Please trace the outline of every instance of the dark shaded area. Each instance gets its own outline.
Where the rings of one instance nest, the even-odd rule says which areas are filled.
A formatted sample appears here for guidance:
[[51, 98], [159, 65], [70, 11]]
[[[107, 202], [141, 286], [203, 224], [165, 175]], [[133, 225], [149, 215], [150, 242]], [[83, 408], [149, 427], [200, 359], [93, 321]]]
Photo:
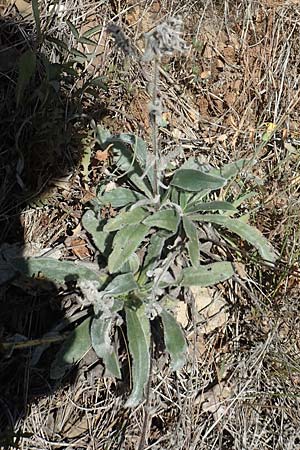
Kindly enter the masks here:
[[[72, 96], [67, 94], [77, 77], [72, 64], [52, 64], [38, 42], [32, 24], [8, 17], [0, 19], [0, 225], [0, 341], [5, 343], [39, 339], [59, 325], [62, 331], [67, 331], [84, 319], [80, 317], [69, 326], [67, 320], [63, 318], [68, 309], [76, 304], [76, 297], [71, 288], [68, 293], [66, 286], [60, 287], [45, 279], [32, 279], [16, 276], [10, 276], [5, 266], [10, 256], [21, 255], [24, 247], [24, 233], [22, 212], [27, 204], [34, 208], [34, 201], [54, 190], [53, 181], [74, 174], [82, 159], [81, 118], [80, 96], [76, 98], [76, 90]], [[22, 437], [15, 428], [16, 422], [26, 415], [27, 405], [42, 395], [51, 394], [58, 384], [49, 379], [49, 369], [59, 344], [53, 345], [39, 357], [34, 353], [37, 346], [18, 349], [0, 347], [0, 448], [14, 448]], [[27, 54], [34, 55], [35, 67], [31, 65], [30, 58], [25, 61], [25, 80], [20, 84], [22, 58]], [[71, 200], [75, 203], [79, 199]]]

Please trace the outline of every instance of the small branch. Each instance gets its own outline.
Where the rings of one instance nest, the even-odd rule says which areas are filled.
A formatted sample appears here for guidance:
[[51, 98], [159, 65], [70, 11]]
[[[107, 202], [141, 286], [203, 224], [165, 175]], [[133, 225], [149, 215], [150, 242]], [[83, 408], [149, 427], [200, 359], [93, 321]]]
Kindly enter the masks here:
[[7, 351], [12, 349], [15, 350], [21, 350], [25, 348], [34, 347], [41, 345], [46, 345], [63, 341], [64, 340], [68, 337], [70, 333], [68, 332], [67, 332], [62, 334], [54, 336], [44, 337], [46, 338], [35, 339], [18, 342], [0, 342], [0, 351], [6, 352]]
[[[154, 157], [154, 195], [156, 196], [158, 193], [158, 165], [159, 153], [158, 136], [158, 132], [157, 115], [155, 111], [152, 117], [150, 117], [150, 121], [152, 124], [152, 142]], [[157, 104], [158, 96], [158, 88], [159, 72], [159, 68], [158, 59], [154, 57], [153, 78], [152, 104], [155, 105]]]

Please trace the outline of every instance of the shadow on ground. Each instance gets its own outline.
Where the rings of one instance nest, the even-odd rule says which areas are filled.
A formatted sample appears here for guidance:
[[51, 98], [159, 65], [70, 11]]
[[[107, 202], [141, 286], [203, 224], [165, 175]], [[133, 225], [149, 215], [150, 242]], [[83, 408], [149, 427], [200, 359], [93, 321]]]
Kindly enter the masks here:
[[[70, 330], [69, 320], [64, 318], [67, 310], [76, 305], [78, 297], [72, 285], [60, 287], [45, 279], [35, 279], [18, 276], [11, 268], [9, 261], [11, 257], [20, 256], [26, 265], [25, 255], [31, 252], [26, 241], [32, 229], [31, 243], [38, 237], [38, 230], [43, 233], [55, 225], [45, 219], [35, 226], [36, 215], [23, 215], [28, 204], [32, 211], [39, 207], [34, 203], [59, 192], [53, 180], [69, 179], [79, 166], [82, 155], [81, 142], [77, 126], [81, 115], [79, 102], [72, 96], [66, 94], [74, 82], [71, 67], [50, 63], [47, 55], [39, 50], [32, 25], [7, 17], [0, 20], [0, 209], [0, 391], [0, 448], [15, 448], [18, 432], [18, 421], [25, 416], [28, 405], [39, 397], [52, 394], [59, 384], [49, 378], [50, 365], [59, 345], [51, 345], [47, 351], [36, 342], [51, 332], [64, 332]], [[52, 236], [52, 244], [56, 245], [63, 237], [61, 233], [56, 238]], [[77, 222], [72, 215], [69, 219], [70, 228]], [[83, 320], [83, 314], [79, 315], [76, 324]], [[77, 375], [73, 372], [68, 382]], [[24, 239], [25, 225], [28, 233]], [[26, 345], [30, 340], [33, 345]]]

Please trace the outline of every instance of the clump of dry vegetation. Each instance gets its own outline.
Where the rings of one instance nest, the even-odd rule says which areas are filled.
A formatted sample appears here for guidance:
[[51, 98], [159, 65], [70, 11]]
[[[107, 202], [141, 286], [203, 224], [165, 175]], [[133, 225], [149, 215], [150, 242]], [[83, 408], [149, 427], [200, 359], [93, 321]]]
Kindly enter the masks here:
[[[0, 212], [1, 344], [14, 340], [15, 348], [4, 351], [1, 361], [0, 422], [3, 448], [44, 449], [211, 449], [300, 449], [300, 421], [299, 224], [299, 57], [299, 5], [294, 1], [205, 1], [192, 4], [164, 1], [97, 2], [72, 0], [62, 4], [39, 2], [40, 36], [32, 7], [19, 1], [1, 8], [0, 37], [0, 68], [1, 86]], [[242, 187], [245, 196], [244, 217], [257, 227], [273, 245], [280, 256], [273, 268], [250, 258], [246, 247], [240, 251], [235, 278], [214, 288], [193, 289], [179, 305], [176, 318], [182, 325], [189, 343], [188, 362], [181, 371], [171, 372], [165, 355], [158, 349], [152, 369], [150, 388], [144, 403], [135, 409], [123, 408], [130, 383], [130, 367], [126, 368], [122, 383], [103, 377], [104, 369], [91, 349], [63, 383], [53, 385], [49, 380], [49, 367], [58, 347], [51, 346], [36, 365], [32, 364], [34, 345], [19, 351], [18, 342], [39, 339], [67, 317], [72, 327], [82, 312], [79, 295], [72, 285], [62, 289], [43, 279], [28, 281], [8, 277], [5, 263], [11, 254], [29, 256], [56, 252], [57, 258], [73, 261], [95, 261], [97, 254], [81, 224], [82, 214], [96, 193], [96, 186], [108, 176], [112, 155], [95, 144], [89, 124], [96, 122], [113, 132], [131, 132], [149, 141], [151, 134], [147, 105], [150, 68], [122, 52], [107, 31], [107, 25], [113, 23], [123, 30], [133, 51], [140, 56], [144, 47], [143, 35], [166, 18], [180, 14], [185, 24], [185, 37], [191, 47], [186, 56], [163, 59], [160, 69], [160, 94], [166, 107], [160, 142], [165, 155], [180, 147], [177, 165], [190, 156], [201, 157], [204, 165], [217, 167], [242, 157], [257, 161]], [[18, 103], [16, 97], [20, 56], [30, 48], [36, 56], [35, 70]], [[234, 243], [228, 240], [225, 253], [234, 257]], [[116, 213], [111, 207], [103, 212], [109, 218]], [[123, 352], [124, 361], [129, 361], [128, 352]], [[203, 249], [211, 255], [211, 247]]]

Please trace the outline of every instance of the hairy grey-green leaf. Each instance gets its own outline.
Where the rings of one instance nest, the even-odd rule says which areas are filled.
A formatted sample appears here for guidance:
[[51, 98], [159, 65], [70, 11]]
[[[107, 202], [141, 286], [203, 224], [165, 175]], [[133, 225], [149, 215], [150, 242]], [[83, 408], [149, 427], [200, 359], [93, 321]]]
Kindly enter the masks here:
[[76, 262], [70, 261], [59, 261], [53, 258], [44, 257], [38, 258], [32, 258], [27, 259], [21, 258], [15, 259], [10, 262], [18, 271], [28, 276], [35, 276], [42, 275], [46, 278], [55, 282], [63, 283], [68, 281], [87, 280], [98, 281], [100, 286], [106, 281], [107, 277], [106, 275], [100, 273], [97, 269], [93, 270], [91, 268], [85, 267], [84, 263], [76, 264]]
[[132, 359], [132, 391], [126, 403], [125, 407], [135, 407], [143, 400], [145, 388], [149, 379], [150, 367], [150, 325], [148, 317], [145, 315], [144, 306], [142, 305], [136, 310], [131, 309], [128, 307], [125, 308], [126, 314], [127, 336], [128, 337], [129, 349]]
[[106, 286], [105, 291], [106, 292], [113, 296], [124, 294], [139, 288], [136, 282], [132, 273], [126, 273], [117, 276]]
[[218, 189], [222, 187], [226, 184], [226, 180], [222, 177], [210, 175], [201, 171], [192, 169], [178, 169], [175, 173], [171, 182], [171, 185], [175, 186], [181, 189], [194, 192], [198, 192], [205, 189], [214, 190]]
[[186, 217], [184, 215], [183, 220], [183, 225], [185, 233], [188, 239], [187, 246], [189, 255], [191, 262], [194, 267], [198, 267], [199, 265], [199, 240], [196, 226]]
[[119, 139], [124, 143], [130, 144], [133, 154], [133, 159], [136, 160], [139, 166], [143, 172], [146, 171], [146, 177], [150, 182], [153, 189], [154, 185], [154, 171], [153, 167], [149, 166], [148, 159], [148, 150], [147, 145], [145, 141], [139, 137], [133, 134], [122, 133], [117, 135], [117, 139]]
[[54, 360], [51, 365], [50, 374], [51, 379], [58, 379], [62, 378], [65, 374], [67, 370], [75, 364], [84, 356], [91, 346], [90, 331], [90, 318], [88, 318], [73, 330], [65, 341], [56, 355]]
[[263, 259], [270, 262], [274, 262], [278, 257], [275, 251], [272, 246], [267, 239], [263, 236], [261, 232], [254, 227], [250, 225], [245, 223], [238, 219], [229, 218], [225, 216], [217, 215], [209, 214], [211, 215], [196, 215], [190, 216], [190, 219], [193, 220], [221, 225], [242, 238], [251, 244], [256, 248]]
[[143, 220], [144, 224], [150, 227], [155, 227], [165, 229], [174, 233], [176, 232], [180, 219], [178, 213], [175, 209], [166, 209], [154, 213]]
[[106, 192], [102, 195], [98, 197], [99, 202], [104, 205], [110, 205], [114, 208], [118, 208], [133, 204], [140, 200], [146, 198], [142, 195], [128, 188], [119, 187], [111, 191]]
[[[148, 198], [152, 198], [152, 186], [148, 176], [142, 177], [145, 172], [144, 152], [143, 148], [145, 144], [141, 139], [133, 135], [122, 134], [120, 135], [112, 136], [107, 142], [113, 145], [114, 160], [116, 164], [125, 174], [137, 188], [143, 192]], [[154, 170], [150, 168], [147, 172], [149, 174]]]
[[122, 273], [126, 273], [130, 272], [134, 274], [137, 273], [140, 267], [140, 259], [136, 253], [133, 253], [123, 265], [121, 266], [120, 271]]
[[236, 212], [237, 210], [232, 204], [226, 201], [211, 201], [209, 202], [200, 202], [192, 203], [188, 204], [184, 211], [185, 214], [195, 213], [201, 211], [213, 211], [217, 210], [228, 211]]
[[197, 268], [192, 267], [184, 268], [182, 271], [182, 277], [180, 280], [179, 284], [186, 287], [193, 286], [199, 286], [206, 287], [211, 286], [224, 281], [230, 278], [234, 275], [234, 270], [233, 265], [229, 262], [217, 262], [210, 264], [201, 266]]
[[94, 243], [97, 248], [102, 254], [105, 253], [106, 248], [109, 243], [109, 233], [104, 231], [100, 225], [100, 221], [92, 210], [87, 210], [84, 214], [82, 218], [82, 222], [83, 226], [86, 230], [92, 237]]
[[123, 211], [119, 212], [116, 216], [108, 220], [107, 224], [104, 226], [103, 230], [106, 232], [116, 231], [122, 228], [126, 225], [137, 224], [141, 223], [150, 213], [141, 207], [137, 207], [129, 211]]
[[209, 174], [214, 175], [218, 175], [228, 180], [233, 178], [237, 175], [246, 167], [249, 162], [249, 160], [245, 159], [241, 159], [224, 165], [220, 168], [219, 169], [215, 169], [215, 168], [209, 171]]
[[141, 274], [139, 278], [139, 284], [143, 284], [148, 281], [147, 272], [152, 270], [156, 262], [159, 261], [161, 254], [163, 248], [166, 240], [171, 234], [163, 230], [159, 230], [159, 231], [151, 236], [149, 244], [146, 251], [146, 254], [142, 269]]
[[137, 249], [149, 231], [149, 227], [143, 224], [136, 224], [132, 225], [128, 225], [117, 232], [114, 238], [113, 243], [113, 250], [108, 259], [108, 268], [110, 273], [118, 272], [125, 263], [129, 258]]
[[91, 332], [91, 339], [92, 345], [98, 357], [102, 359], [104, 363], [105, 367], [105, 376], [112, 376], [120, 379], [121, 377], [120, 367], [117, 355], [115, 350], [112, 344], [110, 335], [113, 327], [113, 318], [103, 318], [100, 313], [99, 317], [94, 317], [92, 320], [90, 334]]
[[171, 313], [164, 309], [159, 313], [162, 320], [165, 346], [167, 351], [170, 355], [171, 361], [171, 366], [173, 370], [180, 370], [185, 363], [186, 359], [187, 347], [187, 343], [182, 329], [174, 317]]

